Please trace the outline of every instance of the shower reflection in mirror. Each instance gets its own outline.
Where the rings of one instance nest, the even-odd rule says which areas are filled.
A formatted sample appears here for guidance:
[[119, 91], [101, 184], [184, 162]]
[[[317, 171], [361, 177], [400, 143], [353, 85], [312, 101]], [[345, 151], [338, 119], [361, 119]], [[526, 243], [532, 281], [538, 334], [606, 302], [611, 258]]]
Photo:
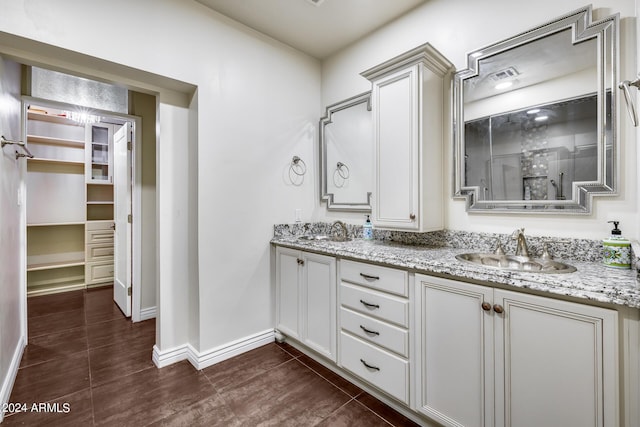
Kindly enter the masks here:
[[[597, 151], [597, 95], [590, 95], [569, 100], [476, 119], [465, 123], [466, 153], [465, 158], [465, 186], [479, 186], [478, 199], [483, 200], [564, 200], [572, 198], [573, 182], [596, 181], [598, 172]], [[611, 174], [611, 167], [606, 169]]]

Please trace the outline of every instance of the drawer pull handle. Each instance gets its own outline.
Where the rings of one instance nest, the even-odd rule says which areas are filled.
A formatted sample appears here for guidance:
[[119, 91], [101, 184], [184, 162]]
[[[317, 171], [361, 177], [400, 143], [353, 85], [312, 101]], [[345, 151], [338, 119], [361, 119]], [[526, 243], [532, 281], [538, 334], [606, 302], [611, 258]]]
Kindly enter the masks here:
[[370, 365], [362, 359], [360, 359], [361, 363], [366, 367], [369, 369], [373, 370], [380, 371], [380, 368], [372, 365]]
[[361, 299], [360, 302], [367, 307], [369, 307], [378, 309], [381, 307], [377, 304], [373, 304], [366, 302]]
[[360, 326], [360, 327], [365, 333], [373, 335], [380, 335], [380, 333], [379, 332], [370, 330], [361, 325]]
[[380, 280], [380, 277], [376, 276], [373, 276], [362, 273], [360, 273], [360, 276], [368, 280]]

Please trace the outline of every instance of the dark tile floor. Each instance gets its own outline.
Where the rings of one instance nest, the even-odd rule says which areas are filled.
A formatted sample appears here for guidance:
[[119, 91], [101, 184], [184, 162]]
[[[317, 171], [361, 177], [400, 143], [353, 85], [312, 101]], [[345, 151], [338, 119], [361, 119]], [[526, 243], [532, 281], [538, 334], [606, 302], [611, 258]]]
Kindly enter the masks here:
[[[269, 344], [199, 371], [185, 361], [158, 370], [151, 361], [152, 348], [155, 341], [155, 320], [133, 323], [124, 318], [112, 300], [112, 287], [28, 298], [29, 344], [25, 351], [11, 397], [11, 402], [25, 404], [30, 411], [5, 415], [3, 425], [56, 426], [301, 426], [412, 426], [416, 424], [287, 344]], [[33, 403], [50, 403], [47, 412], [31, 411]]]

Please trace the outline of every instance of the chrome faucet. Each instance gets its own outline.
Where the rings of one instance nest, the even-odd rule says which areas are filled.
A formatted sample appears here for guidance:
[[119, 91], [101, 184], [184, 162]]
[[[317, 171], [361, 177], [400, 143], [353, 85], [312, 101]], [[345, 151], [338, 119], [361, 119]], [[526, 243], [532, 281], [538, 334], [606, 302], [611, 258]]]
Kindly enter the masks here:
[[528, 249], [524, 233], [524, 228], [516, 229], [512, 234], [512, 239], [517, 240], [517, 244], [516, 251], [515, 255], [518, 256], [529, 257]]
[[334, 229], [336, 225], [340, 226], [340, 230], [342, 234], [342, 236], [335, 236], [338, 238], [343, 241], [346, 241], [348, 238], [348, 230], [346, 226], [343, 222], [338, 220], [339, 221], [336, 221], [332, 224], [331, 229], [332, 230]]

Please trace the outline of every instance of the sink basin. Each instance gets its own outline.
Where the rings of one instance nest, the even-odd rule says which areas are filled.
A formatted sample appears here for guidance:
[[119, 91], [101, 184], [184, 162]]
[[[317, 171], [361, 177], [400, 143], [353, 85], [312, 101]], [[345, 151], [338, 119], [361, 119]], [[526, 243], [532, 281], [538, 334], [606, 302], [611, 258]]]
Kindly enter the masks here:
[[298, 237], [298, 240], [309, 241], [321, 241], [344, 242], [349, 241], [352, 239], [350, 238], [346, 238], [338, 236], [320, 235], [304, 235]]
[[461, 261], [504, 270], [541, 273], [548, 273], [557, 274], [570, 273], [576, 271], [575, 267], [561, 262], [543, 259], [537, 259], [526, 257], [511, 255], [499, 255], [491, 253], [466, 253], [455, 256]]

